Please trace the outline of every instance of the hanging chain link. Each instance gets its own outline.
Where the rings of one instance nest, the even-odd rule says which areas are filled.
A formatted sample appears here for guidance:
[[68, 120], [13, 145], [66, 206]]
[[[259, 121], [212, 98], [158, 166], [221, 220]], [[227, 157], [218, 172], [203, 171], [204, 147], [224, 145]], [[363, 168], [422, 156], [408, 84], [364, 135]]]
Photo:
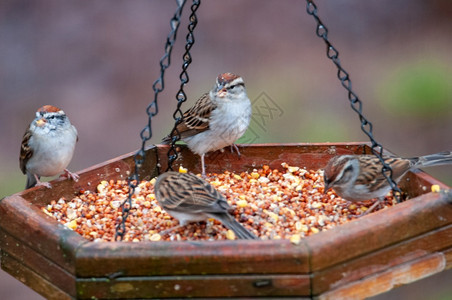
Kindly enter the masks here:
[[120, 206], [122, 213], [119, 223], [116, 227], [115, 238], [115, 242], [119, 239], [122, 241], [124, 237], [126, 229], [126, 222], [132, 206], [132, 197], [139, 182], [139, 170], [143, 165], [145, 158], [145, 150], [146, 142], [152, 138], [152, 119], [158, 112], [158, 96], [164, 89], [164, 78], [165, 70], [170, 66], [172, 49], [176, 40], [177, 33], [181, 20], [181, 16], [186, 0], [176, 0], [178, 6], [174, 15], [170, 21], [171, 31], [167, 37], [165, 45], [165, 52], [160, 61], [160, 77], [153, 83], [154, 99], [148, 106], [146, 110], [148, 117], [148, 123], [140, 133], [140, 135], [142, 142], [141, 147], [134, 156], [135, 169], [128, 179], [129, 194], [127, 199]]
[[397, 203], [401, 201], [401, 192], [396, 183], [392, 177], [393, 173], [392, 169], [389, 164], [386, 163], [383, 158], [383, 146], [374, 139], [372, 132], [373, 127], [371, 122], [366, 119], [362, 113], [362, 102], [352, 90], [352, 83], [349, 75], [343, 68], [340, 63], [338, 50], [334, 47], [328, 39], [328, 30], [320, 19], [317, 13], [317, 7], [312, 0], [306, 0], [307, 2], [306, 10], [309, 15], [313, 16], [317, 24], [316, 31], [317, 36], [323, 39], [327, 47], [326, 53], [328, 58], [331, 59], [338, 69], [337, 76], [340, 81], [342, 86], [348, 91], [348, 99], [350, 102], [351, 107], [358, 115], [361, 122], [361, 129], [369, 138], [371, 142], [371, 149], [373, 154], [379, 159], [383, 166], [382, 173], [390, 185], [394, 193], [394, 197], [397, 199]]
[[173, 119], [175, 120], [175, 124], [171, 132], [171, 143], [170, 148], [167, 154], [168, 160], [168, 166], [167, 171], [172, 170], [172, 166], [173, 162], [177, 159], [178, 155], [176, 147], [176, 143], [181, 137], [177, 127], [183, 120], [183, 113], [181, 109], [181, 105], [188, 99], [184, 90], [185, 85], [189, 82], [189, 77], [187, 71], [188, 67], [192, 62], [192, 57], [190, 51], [195, 42], [194, 34], [194, 30], [198, 22], [196, 14], [201, 2], [200, 0], [193, 0], [193, 4], [191, 6], [191, 13], [189, 18], [188, 33], [186, 37], [186, 41], [185, 50], [183, 57], [182, 71], [179, 76], [181, 84], [180, 83], [180, 88], [176, 95], [177, 102], [177, 106], [175, 111], [173, 114]]

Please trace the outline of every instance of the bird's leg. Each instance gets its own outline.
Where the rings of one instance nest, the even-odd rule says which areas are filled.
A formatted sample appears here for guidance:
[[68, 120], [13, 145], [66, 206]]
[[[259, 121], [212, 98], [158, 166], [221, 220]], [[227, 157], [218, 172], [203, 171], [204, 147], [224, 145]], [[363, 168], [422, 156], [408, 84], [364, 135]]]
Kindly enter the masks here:
[[79, 179], [79, 175], [78, 175], [75, 173], [69, 171], [68, 169], [64, 169], [64, 173], [60, 175], [60, 178], [65, 178], [74, 180], [76, 183]]
[[239, 158], [241, 157], [241, 154], [238, 147], [234, 142], [230, 147], [231, 151], [231, 153], [235, 153], [234, 152], [233, 150], [235, 149], [237, 153]]
[[205, 165], [204, 156], [205, 156], [204, 152], [201, 156], [201, 160], [202, 172], [202, 177], [205, 178], [206, 178]]
[[53, 186], [48, 182], [44, 182], [40, 181], [40, 177], [38, 175], [34, 174], [33, 174], [35, 178], [37, 183], [36, 184], [35, 186], [43, 186], [47, 188], [51, 188]]
[[362, 213], [361, 217], [362, 216], [366, 215], [372, 212], [375, 208], [381, 204], [384, 199], [385, 198], [378, 198], [372, 206], [367, 210], [363, 213]]

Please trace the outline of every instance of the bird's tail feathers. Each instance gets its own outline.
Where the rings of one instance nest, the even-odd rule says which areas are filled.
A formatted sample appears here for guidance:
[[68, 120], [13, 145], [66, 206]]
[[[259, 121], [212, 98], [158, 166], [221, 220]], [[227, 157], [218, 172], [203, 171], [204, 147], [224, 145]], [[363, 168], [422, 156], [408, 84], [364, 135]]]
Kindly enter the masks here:
[[27, 172], [27, 180], [25, 189], [28, 189], [35, 186], [37, 183], [37, 181], [34, 175], [30, 173]]
[[415, 166], [419, 167], [430, 166], [444, 165], [448, 164], [452, 164], [452, 152], [450, 151], [446, 151], [438, 153], [429, 155], [427, 155], [419, 157], [416, 163], [415, 162]]
[[229, 214], [225, 213], [223, 214], [215, 214], [215, 218], [222, 222], [222, 224], [228, 228], [229, 229], [233, 231], [238, 239], [257, 239], [259, 238], [249, 231], [244, 227], [233, 217]]

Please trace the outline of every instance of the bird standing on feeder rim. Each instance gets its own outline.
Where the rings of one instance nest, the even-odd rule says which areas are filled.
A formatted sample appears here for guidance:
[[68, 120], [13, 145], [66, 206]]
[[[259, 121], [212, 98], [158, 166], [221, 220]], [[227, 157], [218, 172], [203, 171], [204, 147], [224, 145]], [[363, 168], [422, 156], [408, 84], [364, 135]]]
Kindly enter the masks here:
[[[334, 157], [329, 161], [324, 171], [325, 193], [332, 187], [338, 195], [348, 201], [355, 202], [378, 198], [378, 201], [367, 210], [366, 213], [371, 212], [384, 198], [390, 191], [391, 187], [382, 173], [383, 166], [377, 157], [372, 155], [344, 155]], [[452, 164], [452, 153], [449, 151], [418, 157], [411, 158], [385, 157], [384, 160], [392, 169], [392, 177], [397, 184], [410, 169], [449, 164]]]
[[155, 196], [162, 208], [172, 216], [179, 220], [180, 226], [184, 226], [188, 223], [202, 221], [213, 218], [219, 221], [226, 227], [234, 232], [237, 238], [242, 239], [257, 239], [257, 237], [245, 228], [228, 213], [232, 209], [225, 199], [214, 187], [204, 180], [193, 174], [173, 172], [169, 171], [162, 174], [157, 178], [155, 185]]
[[[252, 112], [251, 103], [247, 95], [243, 79], [239, 76], [231, 73], [223, 73], [218, 76], [214, 87], [210, 92], [205, 94], [196, 102], [194, 106], [184, 113], [182, 121], [177, 128], [182, 140], [186, 142], [190, 150], [201, 156], [202, 174], [205, 178], [205, 168], [204, 157], [207, 152], [215, 151], [228, 146], [234, 147], [240, 157], [239, 149], [234, 143], [244, 134], [248, 127], [250, 122]], [[167, 144], [171, 142], [171, 133], [161, 141]]]
[[36, 116], [23, 136], [20, 153], [20, 167], [23, 173], [27, 175], [26, 189], [35, 186], [44, 186], [51, 189], [51, 184], [47, 182], [41, 182], [39, 177], [44, 176], [48, 177], [54, 176], [64, 171], [63, 176], [77, 181], [79, 177], [77, 174], [71, 172], [66, 169], [72, 158], [78, 137], [76, 128], [70, 122], [64, 111], [54, 106], [46, 105], [38, 109]]

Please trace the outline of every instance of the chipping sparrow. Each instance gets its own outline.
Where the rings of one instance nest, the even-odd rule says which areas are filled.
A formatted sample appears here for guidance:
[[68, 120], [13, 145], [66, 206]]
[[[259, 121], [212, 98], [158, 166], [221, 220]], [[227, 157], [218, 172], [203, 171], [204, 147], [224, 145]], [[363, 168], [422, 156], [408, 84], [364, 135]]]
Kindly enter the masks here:
[[[190, 150], [201, 156], [202, 175], [205, 176], [205, 168], [204, 157], [207, 152], [218, 150], [230, 145], [234, 147], [240, 157], [240, 153], [234, 142], [244, 134], [247, 129], [250, 122], [252, 112], [251, 103], [246, 93], [243, 79], [240, 76], [229, 73], [223, 73], [217, 77], [215, 86], [210, 92], [205, 94], [196, 102], [194, 106], [184, 113], [183, 120], [177, 127], [182, 140], [186, 142]], [[163, 139], [163, 143], [167, 143], [171, 142], [171, 136], [169, 135]]]
[[66, 168], [72, 158], [76, 142], [78, 140], [76, 128], [71, 124], [64, 111], [56, 107], [49, 105], [45, 105], [36, 111], [36, 117], [32, 122], [23, 137], [20, 154], [20, 167], [23, 173], [27, 175], [26, 189], [35, 186], [45, 186], [51, 189], [51, 183], [39, 181], [41, 176], [53, 176], [63, 171], [65, 172], [64, 176], [77, 181], [79, 177], [77, 174], [69, 172]]
[[217, 219], [225, 226], [233, 231], [238, 239], [257, 239], [257, 237], [246, 229], [227, 212], [232, 210], [226, 200], [214, 187], [204, 180], [193, 174], [173, 172], [165, 172], [158, 177], [155, 186], [155, 196], [162, 208], [172, 216], [179, 220], [180, 226], [184, 226], [188, 223], [202, 221], [211, 218]]
[[[329, 188], [333, 188], [339, 196], [349, 201], [355, 202], [377, 198], [382, 201], [391, 189], [391, 187], [382, 173], [382, 165], [376, 156], [370, 155], [343, 155], [334, 157], [329, 162], [324, 170], [325, 194]], [[452, 164], [452, 153], [450, 151], [413, 158], [385, 157], [385, 162], [391, 166], [393, 172], [392, 177], [397, 184], [405, 173], [414, 168], [419, 168], [447, 164]]]

